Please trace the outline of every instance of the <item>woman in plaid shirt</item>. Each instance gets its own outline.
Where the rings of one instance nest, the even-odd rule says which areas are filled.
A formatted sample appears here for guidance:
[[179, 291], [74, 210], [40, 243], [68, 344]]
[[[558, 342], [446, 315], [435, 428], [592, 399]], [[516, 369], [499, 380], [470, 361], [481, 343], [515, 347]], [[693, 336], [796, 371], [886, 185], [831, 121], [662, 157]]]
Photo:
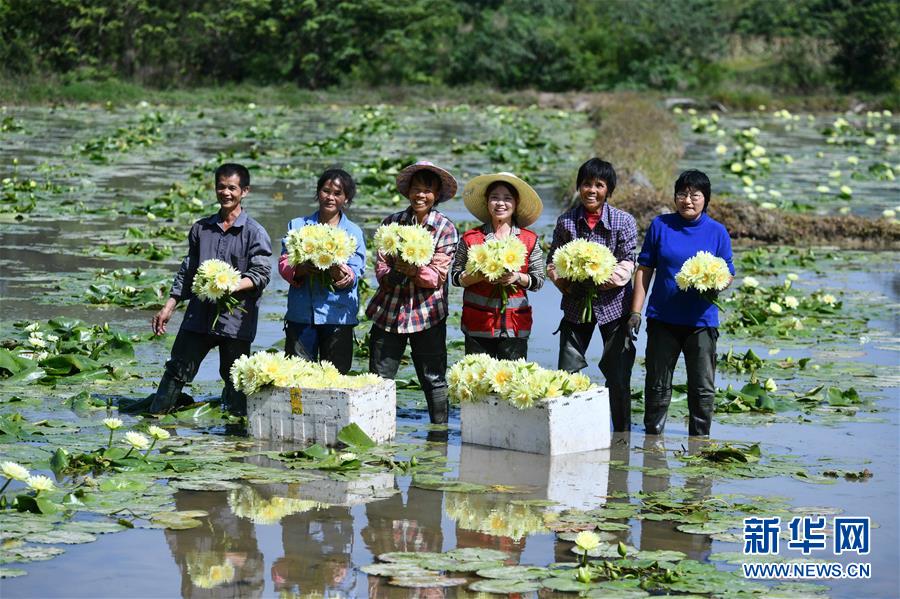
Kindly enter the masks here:
[[[616, 173], [611, 163], [593, 157], [580, 167], [577, 177], [577, 187], [581, 203], [558, 217], [548, 258], [548, 277], [561, 291], [563, 316], [558, 329], [560, 336], [559, 369], [575, 373], [587, 366], [585, 356], [595, 328], [598, 324], [603, 342], [603, 353], [599, 365], [609, 391], [613, 431], [629, 431], [631, 422], [630, 381], [635, 355], [635, 348], [627, 329], [632, 292], [631, 276], [634, 272], [637, 235], [636, 221], [630, 214], [609, 205], [607, 201], [615, 189]], [[581, 312], [588, 283], [574, 283], [558, 276], [552, 263], [553, 255], [558, 248], [578, 237], [607, 246], [618, 261], [610, 281], [597, 288], [590, 321], [583, 322]]]
[[459, 239], [458, 233], [453, 223], [433, 206], [454, 197], [458, 184], [449, 172], [429, 162], [421, 161], [405, 168], [397, 176], [397, 190], [409, 200], [410, 207], [387, 217], [382, 223], [418, 224], [428, 229], [434, 237], [435, 249], [431, 263], [418, 267], [378, 252], [375, 267], [375, 273], [379, 288], [367, 307], [366, 314], [373, 322], [370, 334], [370, 371], [384, 378], [394, 379], [408, 340], [419, 383], [425, 393], [431, 422], [441, 424], [448, 420], [446, 321], [448, 310], [448, 274]]

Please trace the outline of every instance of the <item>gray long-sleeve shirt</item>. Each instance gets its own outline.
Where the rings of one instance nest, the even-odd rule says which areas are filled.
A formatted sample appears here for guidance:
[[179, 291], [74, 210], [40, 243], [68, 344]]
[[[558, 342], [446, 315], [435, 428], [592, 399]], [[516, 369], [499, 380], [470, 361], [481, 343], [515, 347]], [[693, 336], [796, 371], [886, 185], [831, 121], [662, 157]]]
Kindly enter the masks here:
[[[192, 226], [188, 235], [189, 251], [174, 279], [170, 295], [178, 301], [190, 300], [181, 327], [190, 331], [252, 341], [256, 334], [260, 299], [264, 288], [269, 283], [271, 272], [271, 246], [270, 237], [262, 226], [248, 215], [244, 209], [228, 230], [222, 230], [222, 220], [218, 213], [196, 221]], [[254, 282], [254, 289], [236, 293], [235, 297], [242, 301], [243, 312], [237, 309], [229, 313], [222, 313], [214, 328], [213, 324], [216, 314], [216, 304], [198, 299], [191, 291], [194, 276], [200, 264], [208, 259], [219, 259], [231, 265]]]

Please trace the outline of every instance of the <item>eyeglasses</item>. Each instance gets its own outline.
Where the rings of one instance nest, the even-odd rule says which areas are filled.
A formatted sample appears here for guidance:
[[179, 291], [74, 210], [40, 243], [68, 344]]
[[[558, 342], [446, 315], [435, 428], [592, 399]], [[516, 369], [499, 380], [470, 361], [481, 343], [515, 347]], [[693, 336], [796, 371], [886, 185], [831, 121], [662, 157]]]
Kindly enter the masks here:
[[694, 202], [701, 202], [705, 200], [705, 197], [702, 192], [694, 192], [690, 194], [683, 192], [679, 192], [674, 195], [676, 201], [685, 201], [690, 198]]

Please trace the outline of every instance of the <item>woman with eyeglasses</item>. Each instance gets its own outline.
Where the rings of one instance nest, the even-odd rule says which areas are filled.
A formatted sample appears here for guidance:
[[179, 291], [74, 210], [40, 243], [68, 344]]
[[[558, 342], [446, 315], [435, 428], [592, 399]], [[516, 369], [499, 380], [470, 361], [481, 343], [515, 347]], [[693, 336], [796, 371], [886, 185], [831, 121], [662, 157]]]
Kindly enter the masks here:
[[628, 326], [634, 336], [638, 333], [641, 322], [641, 313], [651, 280], [656, 273], [646, 311], [647, 325], [645, 404], [644, 422], [647, 434], [658, 435], [663, 433], [672, 391], [673, 372], [680, 354], [684, 354], [688, 386], [689, 432], [691, 436], [709, 436], [714, 403], [715, 385], [716, 345], [718, 334], [718, 308], [693, 289], [681, 291], [674, 280], [685, 261], [700, 251], [706, 251], [725, 260], [733, 278], [734, 270], [730, 237], [725, 227], [707, 214], [711, 192], [711, 183], [706, 174], [695, 169], [681, 173], [674, 186], [674, 201], [676, 212], [656, 217], [649, 227], [639, 256]]

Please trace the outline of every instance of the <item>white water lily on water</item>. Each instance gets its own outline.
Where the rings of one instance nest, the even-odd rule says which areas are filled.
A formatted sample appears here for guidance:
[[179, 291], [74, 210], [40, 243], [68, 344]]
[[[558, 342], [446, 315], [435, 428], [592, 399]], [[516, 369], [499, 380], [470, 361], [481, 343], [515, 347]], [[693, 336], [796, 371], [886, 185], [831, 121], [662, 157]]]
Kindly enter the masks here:
[[765, 390], [771, 393], [776, 392], [778, 388], [776, 382], [771, 378], [769, 378], [765, 381], [764, 386]]
[[166, 430], [157, 426], [149, 426], [148, 429], [148, 433], [156, 440], [165, 440], [170, 438], [170, 433]]
[[816, 187], [816, 191], [820, 193], [828, 193], [830, 192], [830, 188], [828, 186], [824, 185], [820, 185]]
[[596, 533], [589, 531], [582, 531], [575, 537], [575, 544], [580, 548], [586, 552], [594, 549], [600, 545], [600, 538]]
[[31, 475], [24, 481], [30, 488], [38, 492], [53, 490], [55, 486], [53, 482], [49, 477], [42, 475]]
[[134, 431], [125, 432], [125, 441], [134, 448], [140, 450], [144, 450], [150, 448], [150, 440], [140, 433]]
[[102, 421], [104, 425], [110, 430], [116, 430], [123, 425], [123, 421], [118, 418], [106, 418]]
[[799, 301], [796, 297], [790, 296], [784, 297], [784, 303], [787, 308], [792, 309], [796, 309], [799, 305]]
[[741, 287], [756, 288], [759, 286], [759, 281], [755, 278], [751, 276], [747, 276], [742, 279]]
[[28, 469], [15, 462], [9, 461], [4, 461], [0, 466], [5, 477], [11, 480], [25, 481], [29, 478], [30, 474]]
[[768, 307], [769, 311], [773, 313], [774, 314], [781, 314], [783, 310], [781, 305], [776, 302], [770, 302]]

